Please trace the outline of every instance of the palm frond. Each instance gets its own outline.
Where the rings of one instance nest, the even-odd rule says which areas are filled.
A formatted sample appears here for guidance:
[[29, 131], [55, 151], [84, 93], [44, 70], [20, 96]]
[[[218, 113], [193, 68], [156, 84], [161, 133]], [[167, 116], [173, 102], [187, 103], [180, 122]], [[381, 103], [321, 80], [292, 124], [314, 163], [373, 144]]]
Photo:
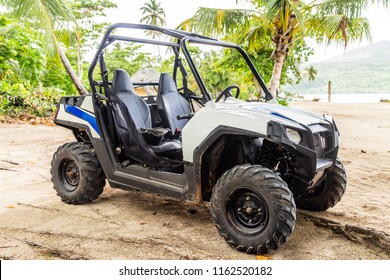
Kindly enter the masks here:
[[21, 78], [23, 77], [23, 73], [18, 62], [19, 61], [17, 61], [13, 59], [8, 59], [7, 61], [8, 63], [11, 67], [12, 75], [16, 78]]
[[239, 43], [243, 45], [247, 45], [249, 51], [253, 51], [255, 52], [262, 49], [272, 49], [272, 31], [271, 33], [272, 27], [272, 23], [264, 17], [259, 17], [261, 18], [257, 18], [251, 22], [248, 32], [243, 32]]
[[[159, 5], [161, 5], [160, 1], [158, 4], [155, 0], [150, 0], [150, 2], [146, 2], [143, 7], [139, 8], [141, 9], [143, 17], [140, 20], [141, 23], [144, 23], [156, 26], [164, 26], [166, 25], [164, 9]], [[158, 32], [152, 31], [145, 31], [145, 32], [149, 38], [155, 39], [161, 36], [162, 35]]]
[[366, 18], [348, 18], [342, 14], [334, 14], [336, 15], [318, 16], [309, 20], [307, 25], [311, 30], [311, 34], [316, 37], [318, 42], [324, 42], [328, 44], [332, 41], [339, 43], [343, 43], [345, 47], [350, 43], [354, 41], [361, 41], [364, 39], [371, 41], [371, 35], [369, 23]]
[[382, 6], [386, 8], [388, 8], [390, 5], [390, 0], [371, 0], [372, 4], [377, 4]]
[[48, 22], [52, 23], [53, 26], [60, 27], [65, 23], [73, 22], [75, 19], [71, 10], [70, 6], [68, 5], [68, 1], [58, 0], [15, 0], [11, 1], [14, 13], [18, 16], [22, 18], [29, 18], [29, 19], [44, 23], [48, 21]]
[[361, 42], [363, 40], [371, 41], [372, 39], [369, 22], [368, 19], [364, 18], [357, 18], [353, 19], [348, 19], [349, 34], [351, 38], [350, 41], [357, 41]]
[[304, 16], [303, 12], [304, 12], [307, 10], [303, 7], [306, 5], [302, 2], [295, 3], [297, 2], [289, 0], [288, 2], [291, 9], [297, 20], [300, 25], [304, 25]]
[[11, 33], [16, 27], [17, 29], [17, 24], [8, 24], [7, 26], [3, 27], [0, 28], [0, 36], [7, 36], [7, 34]]
[[315, 1], [319, 2], [314, 5], [320, 14], [325, 15], [338, 14], [338, 15], [342, 14], [349, 18], [356, 18], [361, 16], [362, 11], [367, 9], [369, 4], [372, 0], [327, 0], [323, 1]]
[[235, 30], [245, 28], [249, 23], [250, 18], [254, 16], [255, 12], [250, 10], [240, 9], [216, 9], [210, 8], [200, 7], [197, 11], [195, 15], [191, 18], [184, 21], [178, 26], [178, 30], [179, 29], [196, 32], [208, 36], [212, 36], [217, 37], [234, 32]]
[[59, 0], [16, 0], [12, 1], [9, 1], [9, 7], [11, 7], [11, 13], [25, 22], [32, 27], [39, 36], [44, 36], [46, 40], [47, 44], [45, 44], [45, 50], [53, 53], [57, 51], [56, 42], [56, 31], [62, 30], [66, 27], [64, 32], [68, 32], [70, 30], [70, 26], [75, 20], [67, 1]]

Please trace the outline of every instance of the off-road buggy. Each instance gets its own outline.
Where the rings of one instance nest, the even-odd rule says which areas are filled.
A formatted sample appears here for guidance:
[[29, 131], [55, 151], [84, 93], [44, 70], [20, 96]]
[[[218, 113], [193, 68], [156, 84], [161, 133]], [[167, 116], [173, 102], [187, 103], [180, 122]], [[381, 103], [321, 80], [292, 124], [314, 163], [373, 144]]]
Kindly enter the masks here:
[[[63, 97], [58, 104], [55, 119], [56, 124], [72, 130], [76, 141], [62, 145], [54, 154], [51, 164], [51, 172], [54, 188], [63, 201], [72, 204], [83, 204], [98, 198], [102, 192], [106, 181], [114, 188], [141, 190], [196, 203], [210, 200], [211, 214], [220, 233], [232, 247], [247, 253], [262, 254], [275, 250], [285, 242], [294, 229], [296, 218], [296, 207], [312, 211], [323, 211], [335, 205], [342, 197], [346, 188], [346, 175], [342, 163], [337, 157], [339, 133], [331, 116], [305, 112], [279, 105], [260, 77], [249, 57], [240, 46], [191, 33], [146, 25], [118, 23], [111, 26], [105, 34], [92, 61], [89, 71], [89, 80], [92, 91], [91, 95]], [[164, 47], [170, 50], [173, 58], [171, 73], [161, 73], [159, 81], [132, 82], [124, 69], [116, 69], [110, 73], [104, 59], [105, 49], [117, 41]], [[254, 86], [230, 84], [213, 99], [203, 76], [199, 69], [203, 67], [194, 56], [191, 46], [207, 51], [215, 47], [236, 54], [250, 71]], [[118, 30], [138, 30], [158, 33], [167, 39], [151, 39], [121, 35]], [[241, 90], [254, 90], [263, 94], [263, 102], [246, 102], [238, 99]], [[146, 86], [151, 87], [157, 95], [137, 95]], [[226, 81], [233, 80], [233, 72]]]

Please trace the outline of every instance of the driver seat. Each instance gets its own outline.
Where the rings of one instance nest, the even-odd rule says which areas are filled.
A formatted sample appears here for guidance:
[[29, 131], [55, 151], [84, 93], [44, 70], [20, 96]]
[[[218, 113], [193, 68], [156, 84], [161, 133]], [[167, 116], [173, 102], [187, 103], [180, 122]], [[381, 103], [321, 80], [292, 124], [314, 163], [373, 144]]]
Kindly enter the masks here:
[[113, 93], [117, 95], [123, 102], [126, 106], [132, 119], [136, 125], [137, 129], [142, 128], [152, 128], [151, 114], [147, 104], [140, 96], [135, 93], [134, 87], [128, 74], [125, 70], [121, 69], [115, 69], [112, 82], [112, 87]]
[[144, 100], [134, 92], [134, 87], [126, 71], [122, 69], [115, 70], [112, 82], [112, 91], [109, 98], [115, 107], [113, 111], [116, 129], [118, 137], [125, 147], [129, 156], [134, 158], [139, 161], [148, 165], [164, 165], [158, 157], [165, 157], [172, 158], [176, 160], [181, 160], [182, 154], [182, 146], [180, 141], [174, 140], [164, 140], [160, 143], [153, 145], [146, 143], [139, 131], [152, 130], [151, 114], [148, 106]]
[[189, 120], [190, 119], [184, 119], [178, 120], [177, 117], [179, 115], [186, 115], [192, 113], [191, 107], [189, 103], [177, 90], [176, 85], [174, 81], [171, 76], [167, 73], [162, 73], [160, 76], [158, 93], [157, 94], [157, 106], [165, 127], [169, 128], [172, 133], [182, 130]]

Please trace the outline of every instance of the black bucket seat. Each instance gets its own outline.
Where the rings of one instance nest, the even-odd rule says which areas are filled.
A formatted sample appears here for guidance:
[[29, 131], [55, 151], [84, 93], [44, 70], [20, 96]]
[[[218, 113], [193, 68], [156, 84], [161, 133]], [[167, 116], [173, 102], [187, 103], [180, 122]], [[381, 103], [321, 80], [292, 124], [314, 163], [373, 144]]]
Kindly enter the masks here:
[[181, 131], [190, 119], [178, 119], [177, 116], [189, 114], [193, 112], [189, 103], [177, 90], [176, 85], [174, 81], [171, 76], [167, 73], [161, 73], [159, 83], [159, 88], [157, 96], [157, 105], [159, 112], [164, 124], [164, 126], [168, 128], [174, 133], [178, 130]]
[[149, 129], [153, 133], [158, 134], [160, 130], [154, 130], [152, 127], [151, 114], [148, 106], [144, 100], [135, 93], [133, 85], [130, 78], [125, 70], [121, 69], [114, 70], [112, 85], [112, 91], [107, 95], [113, 107], [114, 123], [119, 140], [125, 147], [126, 153], [129, 157], [148, 165], [157, 166], [159, 165], [166, 166], [170, 164], [160, 157], [172, 158], [176, 160], [180, 159], [180, 154], [182, 158], [182, 149], [181, 142], [176, 140], [163, 140], [158, 143], [153, 143], [153, 145], [149, 145], [142, 136], [141, 133], [148, 133]]

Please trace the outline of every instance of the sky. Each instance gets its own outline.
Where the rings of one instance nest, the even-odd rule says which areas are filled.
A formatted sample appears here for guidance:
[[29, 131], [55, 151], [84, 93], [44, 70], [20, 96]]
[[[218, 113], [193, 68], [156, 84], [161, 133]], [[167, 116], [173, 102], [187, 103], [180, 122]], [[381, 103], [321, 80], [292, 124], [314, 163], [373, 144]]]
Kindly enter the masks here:
[[[235, 0], [157, 0], [161, 5], [165, 12], [165, 18], [167, 23], [167, 27], [174, 29], [183, 21], [194, 15], [198, 7], [223, 8], [244, 8], [249, 9], [251, 8], [247, 1], [239, 1], [238, 5]], [[352, 44], [347, 47], [346, 51], [373, 43], [379, 42], [385, 40], [390, 41], [390, 12], [376, 7], [364, 12], [363, 16], [367, 17], [370, 21], [372, 37], [372, 42], [363, 41], [359, 44]], [[113, 23], [120, 22], [139, 23], [142, 16], [140, 9], [147, 0], [112, 0], [117, 3], [118, 7], [107, 12], [108, 20]], [[335, 56], [345, 54], [344, 46], [340, 46], [332, 45], [328, 46], [315, 44], [317, 43], [309, 39], [308, 44], [317, 52], [309, 59], [311, 63], [331, 58]]]

